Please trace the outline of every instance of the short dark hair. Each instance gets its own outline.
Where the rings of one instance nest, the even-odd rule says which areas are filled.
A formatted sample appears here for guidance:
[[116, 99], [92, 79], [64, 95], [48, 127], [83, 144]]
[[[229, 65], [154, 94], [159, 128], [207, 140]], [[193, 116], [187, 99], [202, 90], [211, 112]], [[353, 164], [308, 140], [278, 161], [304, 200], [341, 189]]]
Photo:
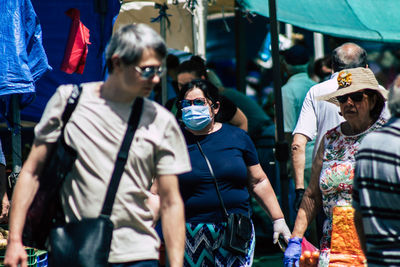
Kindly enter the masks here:
[[207, 80], [207, 69], [205, 65], [205, 62], [201, 57], [197, 56], [192, 56], [191, 59], [185, 61], [180, 64], [177, 71], [178, 75], [182, 73], [193, 73], [197, 77], [195, 78], [201, 79], [203, 75]]
[[325, 78], [327, 74], [331, 74], [323, 72], [323, 67], [326, 67], [330, 69], [332, 66], [332, 56], [328, 55], [327, 56], [314, 60], [313, 72], [314, 70], [315, 75], [317, 75], [321, 80]]
[[332, 55], [332, 68], [334, 72], [338, 72], [342, 70], [347, 69], [361, 67], [367, 67], [367, 55], [366, 50], [354, 43], [346, 43], [333, 50]]
[[179, 67], [180, 61], [179, 63], [179, 59], [176, 55], [172, 54], [168, 54], [166, 60], [166, 65], [167, 69], [175, 69]]

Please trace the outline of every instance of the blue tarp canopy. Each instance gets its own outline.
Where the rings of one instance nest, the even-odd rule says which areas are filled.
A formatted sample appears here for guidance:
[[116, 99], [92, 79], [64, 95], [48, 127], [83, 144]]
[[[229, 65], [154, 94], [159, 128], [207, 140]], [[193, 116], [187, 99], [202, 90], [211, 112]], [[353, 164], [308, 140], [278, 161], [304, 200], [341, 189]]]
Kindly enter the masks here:
[[[339, 37], [373, 41], [400, 43], [400, 0], [295, 0], [276, 0], [277, 18], [279, 21], [287, 23], [312, 31]], [[257, 13], [263, 16], [269, 17], [269, 13], [268, 0], [243, 0], [243, 6], [250, 11]]]
[[[52, 0], [31, 0], [33, 7], [42, 30], [42, 43], [50, 65], [53, 70], [48, 72], [35, 82], [35, 97], [34, 101], [21, 111], [21, 120], [37, 122], [40, 118], [47, 102], [56, 89], [60, 84], [71, 83], [78, 83], [97, 80], [103, 80], [104, 74], [105, 63], [103, 54], [104, 48], [112, 32], [113, 19], [118, 14], [120, 7], [120, 0]], [[68, 40], [72, 20], [64, 13], [71, 8], [77, 8], [80, 12], [80, 20], [90, 31], [90, 39], [91, 45], [89, 45], [85, 68], [83, 74], [66, 74], [60, 70]], [[15, 92], [8, 90], [6, 94], [19, 93], [25, 93], [15, 88]], [[30, 2], [20, 0], [17, 2]]]

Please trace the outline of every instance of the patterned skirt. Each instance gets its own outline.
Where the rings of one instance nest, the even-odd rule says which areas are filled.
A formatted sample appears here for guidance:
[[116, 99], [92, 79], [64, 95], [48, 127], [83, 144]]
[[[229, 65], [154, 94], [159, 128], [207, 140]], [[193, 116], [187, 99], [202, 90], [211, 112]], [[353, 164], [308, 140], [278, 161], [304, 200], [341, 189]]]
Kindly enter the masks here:
[[247, 255], [236, 255], [224, 249], [220, 246], [221, 242], [221, 235], [226, 227], [226, 222], [214, 224], [210, 223], [186, 223], [186, 239], [185, 246], [184, 267], [205, 267], [209, 266], [234, 267], [246, 267], [252, 265], [255, 246], [255, 239], [254, 226], [253, 224], [252, 236], [249, 250]]

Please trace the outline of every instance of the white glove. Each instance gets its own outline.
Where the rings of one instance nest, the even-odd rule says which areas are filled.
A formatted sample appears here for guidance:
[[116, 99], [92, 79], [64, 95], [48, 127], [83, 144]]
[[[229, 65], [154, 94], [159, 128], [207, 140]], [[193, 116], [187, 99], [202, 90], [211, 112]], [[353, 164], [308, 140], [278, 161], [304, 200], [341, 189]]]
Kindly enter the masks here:
[[279, 235], [282, 234], [286, 242], [287, 243], [288, 243], [291, 235], [291, 233], [286, 223], [284, 218], [282, 218], [273, 221], [273, 232], [274, 230], [273, 237], [273, 242], [275, 245], [278, 241]]

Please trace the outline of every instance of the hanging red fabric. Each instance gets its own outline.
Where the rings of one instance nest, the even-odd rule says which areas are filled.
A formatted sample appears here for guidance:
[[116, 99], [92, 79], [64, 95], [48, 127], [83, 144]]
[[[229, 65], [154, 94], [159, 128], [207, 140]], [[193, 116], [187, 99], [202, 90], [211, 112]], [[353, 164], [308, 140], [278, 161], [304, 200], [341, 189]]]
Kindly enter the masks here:
[[75, 8], [71, 8], [65, 12], [72, 20], [67, 46], [65, 52], [63, 61], [61, 66], [61, 70], [69, 74], [71, 74], [75, 72], [81, 74], [83, 73], [86, 61], [88, 50], [88, 45], [91, 44], [89, 40], [90, 35], [89, 30], [80, 20], [80, 11]]

